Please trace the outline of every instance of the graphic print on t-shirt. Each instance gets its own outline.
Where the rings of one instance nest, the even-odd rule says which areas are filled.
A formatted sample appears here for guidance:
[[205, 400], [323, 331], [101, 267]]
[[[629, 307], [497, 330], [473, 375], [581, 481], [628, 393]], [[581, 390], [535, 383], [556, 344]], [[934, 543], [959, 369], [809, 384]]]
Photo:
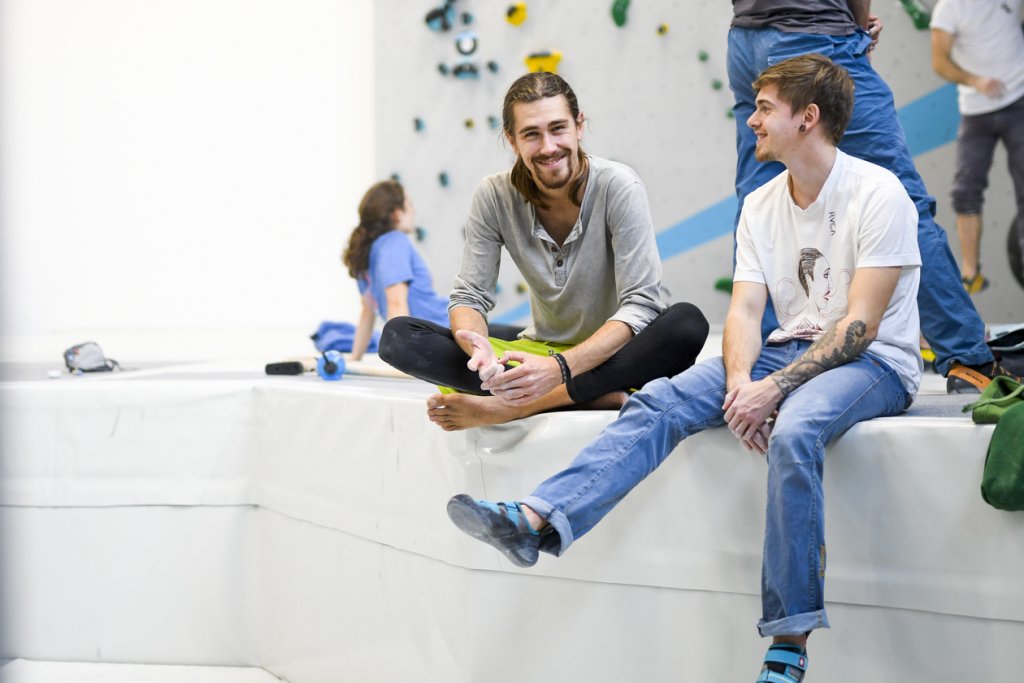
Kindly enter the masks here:
[[828, 325], [846, 315], [847, 296], [853, 273], [847, 268], [834, 273], [828, 260], [819, 249], [812, 247], [801, 248], [794, 279], [785, 276], [776, 282], [773, 295], [780, 325], [769, 337], [768, 342], [778, 342], [793, 339], [816, 340]]

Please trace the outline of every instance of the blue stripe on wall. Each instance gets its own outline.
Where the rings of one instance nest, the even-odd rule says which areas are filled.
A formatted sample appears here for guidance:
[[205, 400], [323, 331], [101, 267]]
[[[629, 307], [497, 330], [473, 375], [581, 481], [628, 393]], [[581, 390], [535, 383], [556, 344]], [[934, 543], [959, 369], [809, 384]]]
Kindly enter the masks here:
[[912, 156], [916, 157], [955, 140], [960, 118], [958, 110], [956, 85], [950, 83], [908, 104], [898, 111], [898, 117], [904, 129], [908, 146]]
[[[906, 105], [896, 113], [904, 129], [909, 150], [914, 157], [924, 154], [955, 140], [959, 121], [956, 85], [947, 84]], [[663, 261], [701, 246], [720, 237], [731, 234], [738, 203], [736, 197], [732, 195], [659, 232], [657, 236], [657, 247]], [[507, 324], [526, 319], [531, 308], [526, 302], [498, 316], [496, 322]]]

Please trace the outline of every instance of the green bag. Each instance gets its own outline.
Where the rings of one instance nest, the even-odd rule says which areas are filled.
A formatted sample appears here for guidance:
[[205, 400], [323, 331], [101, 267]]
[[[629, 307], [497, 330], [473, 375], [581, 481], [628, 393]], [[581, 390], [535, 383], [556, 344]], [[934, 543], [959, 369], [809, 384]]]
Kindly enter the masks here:
[[1005, 376], [997, 376], [982, 392], [978, 400], [963, 407], [962, 412], [972, 411], [972, 420], [978, 424], [991, 424], [998, 423], [1002, 415], [1011, 407], [1017, 404], [1024, 403], [1024, 386]]
[[1012, 511], [1024, 510], [1024, 399], [1005, 410], [998, 422], [992, 436], [985, 462], [981, 487], [982, 496], [985, 501], [997, 509]]
[[998, 509], [1010, 511], [1024, 510], [1024, 386], [1005, 376], [997, 376], [982, 393], [979, 400], [964, 407], [964, 411], [973, 410], [972, 419], [975, 423], [984, 424], [996, 423], [986, 456], [981, 487], [982, 498], [989, 504]]

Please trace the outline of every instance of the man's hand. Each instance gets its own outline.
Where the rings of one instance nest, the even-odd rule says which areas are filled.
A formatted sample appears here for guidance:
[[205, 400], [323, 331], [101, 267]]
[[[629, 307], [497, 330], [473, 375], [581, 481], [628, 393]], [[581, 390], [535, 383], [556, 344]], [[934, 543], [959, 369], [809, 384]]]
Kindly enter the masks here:
[[504, 366], [497, 362], [492, 346], [487, 338], [474, 332], [466, 330], [460, 330], [455, 333], [458, 339], [471, 345], [473, 351], [466, 366], [472, 371], [477, 371], [482, 382], [486, 382], [493, 377], [499, 374], [504, 370]]
[[779, 404], [784, 397], [782, 392], [772, 379], [767, 378], [754, 382], [746, 382], [732, 389], [727, 393], [723, 407], [725, 411], [725, 419], [734, 435], [743, 442], [746, 447], [763, 454], [767, 451], [767, 443], [771, 428], [768, 418], [775, 413]]
[[974, 78], [970, 84], [973, 87], [979, 92], [988, 97], [995, 99], [1001, 97], [1005, 94], [1005, 85], [999, 79], [979, 76]]
[[883, 24], [881, 19], [877, 15], [869, 14], [866, 30], [872, 40], [867, 49], [867, 52], [870, 53], [876, 48], [879, 41], [880, 34], [883, 29]]
[[562, 379], [560, 367], [554, 358], [519, 352], [506, 351], [496, 362], [502, 365], [511, 361], [520, 364], [493, 376], [482, 384], [482, 388], [489, 391], [509, 405], [518, 406], [533, 402], [549, 392], [560, 384]]

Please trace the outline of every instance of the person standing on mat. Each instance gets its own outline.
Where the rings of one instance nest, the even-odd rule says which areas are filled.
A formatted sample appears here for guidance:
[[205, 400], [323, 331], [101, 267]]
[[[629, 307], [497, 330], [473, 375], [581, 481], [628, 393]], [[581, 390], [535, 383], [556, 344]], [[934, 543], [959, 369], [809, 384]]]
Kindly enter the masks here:
[[1017, 237], [1024, 246], [1024, 32], [1021, 27], [1020, 0], [940, 0], [933, 9], [931, 23], [931, 47], [933, 68], [942, 78], [958, 84], [958, 102], [961, 120], [957, 137], [956, 167], [952, 197], [961, 249], [961, 275], [964, 288], [970, 295], [981, 291], [989, 285], [981, 273], [979, 259], [983, 198], [997, 142], [1002, 141], [1006, 149], [1017, 209]]
[[[386, 320], [399, 316], [412, 315], [439, 323], [447, 320], [448, 300], [434, 292], [430, 271], [408, 236], [416, 229], [414, 208], [401, 184], [392, 179], [374, 184], [366, 191], [359, 205], [359, 224], [353, 231], [341, 258], [351, 276], [355, 279], [361, 296], [362, 308], [353, 343], [351, 360], [360, 360], [368, 348], [377, 314]], [[522, 327], [495, 326], [488, 333], [503, 339], [514, 339]]]
[[[950, 250], [944, 229], [935, 222], [936, 205], [915, 168], [894, 104], [892, 92], [871, 65], [869, 55], [881, 30], [881, 22], [869, 14], [871, 0], [733, 0], [733, 18], [728, 37], [727, 65], [737, 127], [737, 157], [736, 190], [740, 211], [747, 195], [783, 171], [781, 164], [757, 164], [753, 154], [756, 138], [743, 123], [755, 109], [754, 93], [749, 84], [769, 65], [799, 54], [818, 53], [829, 57], [849, 72], [857, 91], [850, 125], [838, 146], [843, 152], [886, 168], [898, 176], [918, 209], [918, 240], [923, 264], [918, 302], [923, 336], [936, 356], [934, 368], [947, 378], [948, 393], [979, 392], [996, 376], [1005, 375], [1020, 380], [999, 365], [985, 342], [985, 325], [961, 283], [959, 269]], [[766, 334], [777, 325], [770, 306], [761, 331]]]
[[[450, 328], [410, 317], [390, 319], [382, 332], [379, 355], [397, 369], [442, 387], [442, 393], [428, 398], [428, 418], [447, 431], [500, 423], [561, 407], [620, 408], [628, 391], [656, 378], [675, 375], [693, 364], [707, 337], [709, 323], [694, 305], [680, 302], [666, 308], [660, 298], [661, 267], [645, 188], [636, 173], [625, 165], [585, 154], [581, 147], [584, 119], [571, 86], [556, 74], [542, 72], [523, 75], [507, 91], [502, 110], [504, 135], [517, 156], [513, 169], [484, 178], [475, 192], [466, 226], [464, 254], [449, 302]], [[494, 295], [502, 248], [507, 249], [530, 289], [531, 322], [518, 340], [507, 343], [487, 338], [486, 317], [495, 305]]]
[[[678, 376], [653, 381], [630, 397], [617, 418], [569, 464], [520, 501], [495, 503], [460, 494], [448, 501], [448, 515], [459, 529], [501, 550], [516, 566], [533, 566], [540, 550], [558, 556], [590, 530], [688, 436], [724, 424], [748, 448], [768, 456], [767, 515], [763, 562], [761, 635], [773, 638], [758, 682], [797, 683], [807, 667], [806, 645], [809, 632], [829, 626], [823, 595], [826, 564], [822, 478], [826, 446], [859, 421], [904, 412], [918, 390], [922, 369], [918, 348], [919, 323], [916, 299], [920, 270], [915, 206], [896, 175], [836, 149], [854, 105], [854, 84], [846, 71], [819, 54], [786, 59], [764, 71], [753, 83], [756, 106], [747, 123], [756, 138], [756, 161], [783, 163], [785, 171], [748, 196], [739, 221], [734, 288], [723, 336], [723, 356], [698, 363]], [[833, 299], [846, 301], [838, 320], [830, 310], [791, 315], [776, 306], [779, 325], [764, 344], [759, 328], [768, 297], [793, 280], [830, 278], [822, 270], [809, 267], [808, 261], [830, 263]], [[816, 317], [817, 335], [808, 338], [807, 316]], [[819, 295], [810, 287], [803, 296], [809, 301]], [[850, 282], [835, 274], [849, 270]]]

